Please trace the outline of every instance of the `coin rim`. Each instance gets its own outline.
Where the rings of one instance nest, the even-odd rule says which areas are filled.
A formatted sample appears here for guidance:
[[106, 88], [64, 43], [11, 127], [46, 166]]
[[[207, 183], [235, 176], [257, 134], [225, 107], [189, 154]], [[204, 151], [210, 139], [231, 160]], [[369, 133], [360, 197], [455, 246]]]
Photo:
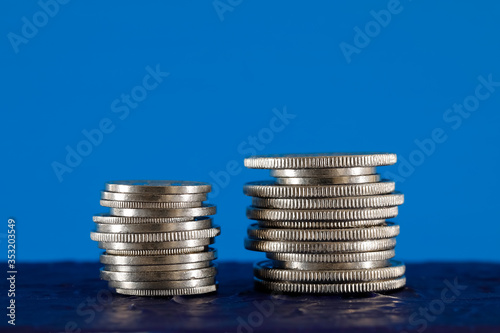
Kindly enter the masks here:
[[359, 262], [366, 261], [385, 260], [392, 259], [395, 255], [395, 248], [384, 250], [365, 252], [337, 253], [298, 253], [276, 252], [267, 252], [266, 257], [273, 260], [305, 262], [318, 263], [336, 263]]
[[374, 183], [354, 184], [322, 185], [282, 185], [278, 184], [274, 181], [259, 181], [247, 182], [243, 188], [243, 193], [248, 196], [256, 197], [277, 198], [307, 198], [330, 197], [336, 197], [359, 196], [385, 194], [395, 191], [395, 182], [384, 179], [379, 182]]
[[213, 227], [213, 219], [206, 217], [193, 221], [170, 223], [160, 223], [124, 224], [95, 223], [97, 232], [110, 233], [137, 233], [170, 232], [178, 231], [199, 230]]
[[375, 208], [351, 209], [335, 209], [295, 210], [290, 209], [286, 210], [260, 208], [252, 206], [248, 206], [246, 211], [247, 217], [252, 220], [302, 221], [333, 221], [362, 220], [395, 218], [398, 214], [398, 206]]
[[288, 293], [336, 294], [349, 293], [383, 292], [403, 288], [406, 284], [406, 277], [404, 276], [395, 279], [368, 281], [364, 282], [346, 283], [332, 283], [328, 284], [312, 283], [284, 282], [270, 281], [258, 279], [254, 277], [254, 281], [257, 286], [269, 291], [274, 291]]
[[270, 169], [270, 177], [281, 178], [325, 178], [343, 176], [347, 176], [368, 175], [376, 173], [376, 167], [353, 167], [349, 168], [333, 168], [311, 169]]
[[375, 240], [334, 242], [301, 242], [279, 241], [268, 241], [245, 238], [244, 243], [245, 248], [252, 251], [263, 252], [274, 252], [297, 253], [344, 253], [361, 252], [378, 251], [395, 248], [396, 243], [396, 239], [394, 238], [379, 239]]
[[265, 260], [254, 264], [253, 268], [254, 276], [262, 280], [271, 281], [285, 281], [309, 283], [340, 283], [382, 280], [388, 280], [405, 275], [405, 266], [402, 262], [395, 260], [390, 260], [390, 266], [377, 268], [359, 269], [314, 270], [282, 269], [273, 267], [273, 261]]
[[378, 208], [396, 206], [402, 205], [404, 202], [404, 195], [398, 191], [388, 194], [365, 196], [339, 197], [325, 198], [272, 198], [252, 197], [252, 202], [251, 206], [259, 208], [288, 209], [296, 209], [300, 210], [307, 209], [348, 209], [371, 208]]
[[110, 255], [103, 253], [100, 257], [100, 261], [102, 264], [106, 264], [118, 266], [123, 265], [131, 266], [138, 265], [155, 265], [178, 264], [190, 263], [204, 261], [214, 260], [218, 258], [218, 253], [216, 249], [209, 247], [208, 251], [204, 252], [170, 255], [146, 256], [137, 256], [115, 255]]
[[123, 272], [107, 271], [102, 268], [100, 270], [100, 277], [102, 280], [119, 282], [150, 282], [173, 281], [180, 281], [198, 279], [213, 277], [217, 276], [217, 269], [214, 263], [212, 265], [206, 268], [192, 269], [173, 271], [161, 271], [139, 272]]
[[207, 193], [211, 191], [211, 184], [203, 182], [187, 181], [165, 180], [155, 180], [160, 182], [160, 181], [179, 183], [186, 183], [186, 185], [167, 185], [163, 186], [157, 185], [138, 185], [128, 184], [133, 182], [140, 183], [145, 183], [152, 180], [125, 180], [123, 181], [111, 181], [105, 183], [105, 190], [111, 192], [131, 193], [160, 194], [188, 194]]
[[244, 163], [245, 167], [256, 169], [310, 169], [352, 167], [372, 167], [388, 165], [394, 165], [397, 161], [397, 155], [392, 153], [374, 152], [376, 153], [325, 153], [270, 155], [256, 155], [245, 158]]
[[212, 228], [204, 229], [190, 230], [166, 232], [140, 233], [105, 233], [92, 231], [90, 234], [93, 241], [110, 243], [110, 242], [123, 243], [153, 243], [172, 242], [198, 239], [213, 238], [221, 234], [221, 227], [215, 224]]
[[202, 294], [206, 294], [216, 292], [218, 288], [217, 280], [213, 285], [189, 288], [167, 289], [150, 289], [152, 290], [144, 289], [129, 289], [115, 288], [115, 292], [120, 294], [134, 296], [153, 297], [176, 296], [182, 296]]
[[284, 185], [326, 185], [357, 184], [375, 183], [381, 180], [380, 174], [374, 174], [370, 175], [346, 176], [341, 176], [325, 178], [304, 178], [306, 177], [300, 178], [276, 178], [275, 180], [277, 184]]
[[147, 202], [181, 202], [206, 201], [208, 196], [207, 193], [174, 194], [159, 194], [137, 193], [125, 193], [119, 192], [101, 191], [101, 200], [120, 201]]
[[293, 229], [263, 228], [259, 227], [257, 223], [250, 224], [247, 230], [247, 236], [252, 239], [278, 241], [320, 241], [324, 242], [331, 241], [355, 241], [379, 239], [393, 238], [399, 235], [400, 226], [393, 222], [386, 222], [386, 225], [360, 228], [326, 229], [313, 229], [309, 230]]
[[204, 204], [201, 207], [189, 208], [157, 209], [139, 209], [117, 208], [110, 208], [110, 214], [112, 215], [126, 217], [198, 217], [216, 214], [216, 206], [209, 204]]

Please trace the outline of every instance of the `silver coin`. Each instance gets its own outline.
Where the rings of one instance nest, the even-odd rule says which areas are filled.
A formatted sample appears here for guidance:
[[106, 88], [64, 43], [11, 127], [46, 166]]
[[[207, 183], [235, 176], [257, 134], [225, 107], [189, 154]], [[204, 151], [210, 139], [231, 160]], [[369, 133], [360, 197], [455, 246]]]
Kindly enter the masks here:
[[247, 208], [247, 216], [249, 219], [260, 220], [293, 221], [321, 221], [338, 220], [342, 221], [353, 220], [384, 219], [396, 217], [398, 213], [398, 207], [371, 208], [359, 209], [343, 209], [311, 210], [290, 210], [264, 209], [251, 206]]
[[354, 167], [352, 168], [338, 168], [316, 169], [280, 169], [270, 170], [271, 177], [284, 178], [329, 178], [341, 176], [347, 176], [370, 175], [376, 173], [376, 167]]
[[170, 296], [191, 295], [204, 294], [214, 292], [217, 290], [217, 284], [190, 288], [166, 289], [156, 289], [152, 290], [144, 289], [139, 290], [135, 289], [126, 289], [116, 288], [116, 293], [125, 295], [140, 296], [148, 296], [152, 297], [157, 296]]
[[388, 260], [395, 256], [395, 249], [388, 249], [390, 250], [374, 251], [367, 252], [347, 253], [319, 254], [301, 253], [266, 253], [266, 257], [273, 260], [287, 262], [293, 262], [326, 263], [341, 263], [364, 262]]
[[307, 169], [357, 167], [371, 167], [396, 164], [397, 158], [396, 154], [384, 153], [311, 153], [307, 154], [289, 154], [252, 156], [244, 160], [244, 164], [247, 168], [270, 169]]
[[372, 183], [379, 182], [381, 178], [379, 174], [372, 175], [348, 176], [343, 176], [328, 178], [276, 178], [276, 183], [284, 185], [312, 185], [345, 184], [355, 184]]
[[201, 262], [186, 263], [178, 264], [156, 265], [135, 265], [131, 266], [127, 265], [104, 265], [104, 270], [108, 271], [119, 272], [165, 272], [185, 270], [205, 268], [211, 265], [211, 261], [199, 261]]
[[102, 249], [110, 250], [148, 250], [171, 249], [175, 249], [193, 247], [203, 246], [207, 246], [214, 243], [214, 238], [208, 238], [206, 239], [201, 239], [178, 241], [167, 242], [147, 243], [134, 243], [112, 242], [98, 242], [98, 247]]
[[182, 254], [187, 254], [203, 252], [207, 251], [208, 246], [195, 246], [193, 247], [182, 248], [168, 249], [162, 249], [140, 250], [142, 249], [134, 250], [125, 250], [107, 249], [105, 254], [123, 256], [166, 256]]
[[95, 241], [102, 242], [136, 243], [152, 243], [171, 242], [211, 238], [218, 236], [220, 233], [220, 226], [215, 226], [212, 228], [206, 229], [182, 231], [168, 232], [142, 233], [109, 233], [91, 232], [91, 239]]
[[136, 193], [123, 193], [115, 192], [101, 191], [101, 200], [121, 201], [144, 202], [201, 202], [207, 200], [207, 193], [193, 194], [176, 194], [172, 195], [166, 194], [158, 194]]
[[217, 269], [213, 266], [206, 268], [185, 270], [164, 272], [165, 271], [136, 272], [118, 272], [108, 271], [101, 269], [100, 274], [101, 279], [109, 281], [132, 281], [136, 282], [151, 281], [170, 281], [198, 279], [213, 277], [217, 274]]
[[403, 276], [405, 272], [405, 265], [398, 261], [392, 260], [387, 267], [357, 269], [336, 269], [330, 270], [326, 269], [318, 270], [300, 270], [275, 268], [272, 261], [262, 261], [254, 265], [254, 276], [262, 280], [283, 281], [288, 281], [310, 283], [338, 283], [383, 280], [385, 280], [397, 278]]
[[332, 185], [282, 185], [278, 184], [274, 181], [262, 181], [250, 182], [244, 185], [243, 191], [245, 195], [256, 197], [281, 198], [307, 198], [330, 197], [349, 197], [356, 196], [375, 195], [391, 193], [395, 190], [395, 183], [391, 181], [383, 180], [376, 183], [354, 184]]
[[385, 225], [365, 228], [328, 229], [283, 229], [261, 228], [256, 224], [252, 224], [248, 227], [247, 232], [248, 237], [252, 239], [282, 241], [351, 241], [377, 239], [390, 238], [396, 237], [399, 233], [399, 225], [388, 221]]
[[192, 221], [196, 219], [193, 217], [135, 217], [131, 217], [115, 216], [108, 214], [100, 214], [93, 216], [93, 221], [97, 223], [116, 224], [144, 224], [157, 223], [155, 224], [172, 223]]
[[159, 265], [182, 264], [196, 262], [215, 260], [217, 257], [217, 251], [210, 247], [207, 252], [194, 253], [188, 254], [169, 255], [147, 256], [125, 256], [104, 254], [100, 256], [100, 262], [104, 264], [115, 265], [125, 265], [129, 266], [140, 265]]
[[387, 221], [384, 219], [375, 219], [371, 220], [342, 221], [282, 221], [260, 220], [257, 221], [259, 226], [263, 228], [276, 228], [299, 229], [324, 229], [345, 228], [366, 227], [380, 225], [384, 224]]
[[110, 208], [111, 215], [121, 216], [128, 217], [199, 217], [209, 215], [214, 215], [216, 212], [216, 206], [207, 204], [201, 207], [193, 208], [171, 209], [137, 209], [115, 208]]
[[119, 181], [107, 182], [105, 185], [105, 190], [111, 192], [134, 193], [161, 194], [183, 194], [206, 193], [211, 192], [211, 185], [207, 183], [190, 181], [162, 180], [127, 180], [125, 181]]
[[337, 283], [311, 283], [289, 282], [268, 281], [254, 278], [257, 287], [269, 291], [289, 293], [352, 293], [380, 292], [394, 290], [404, 287], [407, 279], [403, 276], [398, 278], [385, 280], [380, 280], [361, 282]]
[[124, 201], [120, 201], [100, 200], [100, 205], [104, 207], [117, 208], [140, 209], [177, 209], [188, 208], [201, 207], [203, 202], [190, 201], [180, 202], [140, 202]]
[[145, 282], [129, 281], [109, 281], [109, 285], [111, 288], [126, 289], [166, 289], [192, 288], [206, 286], [215, 284], [215, 277], [208, 277], [210, 278], [192, 279], [188, 280], [168, 281], [149, 281]]
[[171, 223], [161, 223], [139, 224], [110, 224], [96, 223], [96, 228], [97, 232], [108, 233], [134, 233], [157, 232], [166, 232], [190, 230], [195, 230], [211, 228], [212, 226], [212, 219], [206, 217], [202, 217], [195, 221]]
[[252, 197], [252, 206], [260, 208], [293, 209], [317, 209], [368, 208], [374, 208], [396, 206], [403, 204], [404, 200], [404, 195], [396, 191], [395, 193], [379, 195], [366, 196], [348, 197], [320, 198], [266, 198]]
[[273, 268], [296, 270], [307, 270], [311, 271], [326, 270], [343, 270], [360, 269], [377, 268], [386, 267], [390, 265], [390, 261], [388, 260], [369, 261], [355, 262], [333, 263], [327, 263], [323, 262], [317, 263], [307, 262], [285, 261], [281, 261], [273, 260], [272, 263]]
[[342, 253], [357, 252], [378, 251], [392, 249], [396, 246], [396, 242], [395, 238], [374, 240], [358, 241], [334, 242], [297, 242], [275, 241], [267, 241], [250, 239], [246, 238], [244, 242], [245, 248], [252, 251], [269, 252], [300, 253]]

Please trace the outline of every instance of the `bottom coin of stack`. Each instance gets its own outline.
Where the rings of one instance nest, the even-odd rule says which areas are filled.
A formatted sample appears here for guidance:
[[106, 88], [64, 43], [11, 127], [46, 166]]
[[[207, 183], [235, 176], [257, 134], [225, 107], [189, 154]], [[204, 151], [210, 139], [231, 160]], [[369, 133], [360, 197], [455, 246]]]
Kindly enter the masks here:
[[319, 154], [254, 156], [245, 160], [245, 165], [250, 168], [271, 169], [271, 174], [277, 180], [246, 183], [244, 193], [252, 197], [252, 205], [247, 210], [247, 217], [257, 221], [248, 228], [244, 246], [249, 250], [265, 252], [269, 260], [256, 263], [254, 267], [254, 279], [257, 287], [267, 291], [297, 293], [359, 293], [395, 290], [405, 285], [405, 265], [394, 259], [396, 242], [395, 238], [399, 233], [399, 225], [386, 220], [397, 216], [398, 210], [397, 206], [402, 204], [404, 199], [402, 193], [394, 192], [395, 182], [383, 180], [375, 172], [375, 166], [395, 164], [396, 158], [395, 154], [376, 153], [372, 154]]
[[120, 181], [106, 183], [106, 189], [101, 194], [101, 205], [111, 208], [110, 214], [95, 215], [96, 231], [91, 233], [91, 239], [98, 242], [100, 248], [106, 249], [99, 259], [104, 266], [100, 273], [101, 278], [108, 281], [110, 287], [120, 294], [142, 296], [169, 296], [202, 294], [216, 291], [217, 287], [216, 277], [217, 269], [213, 262], [217, 257], [217, 251], [209, 246], [220, 233], [220, 227], [213, 225], [212, 219], [206, 216], [215, 214], [216, 209], [214, 205], [203, 204], [211, 188], [209, 184], [197, 182], [177, 181]]

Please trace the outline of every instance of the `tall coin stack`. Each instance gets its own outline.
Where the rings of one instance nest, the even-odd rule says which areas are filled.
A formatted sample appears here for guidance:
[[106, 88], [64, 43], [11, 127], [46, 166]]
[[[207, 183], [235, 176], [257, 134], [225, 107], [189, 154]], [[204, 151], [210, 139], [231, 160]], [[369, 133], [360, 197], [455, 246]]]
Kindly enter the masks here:
[[110, 213], [97, 215], [92, 218], [96, 224], [96, 231], [91, 233], [91, 239], [98, 242], [98, 247], [106, 250], [99, 258], [103, 266], [100, 274], [102, 279], [108, 280], [110, 287], [115, 288], [117, 293], [129, 295], [146, 296], [161, 296], [190, 295], [208, 293], [216, 290], [216, 268], [211, 261], [217, 258], [216, 250], [208, 246], [214, 243], [214, 237], [220, 235], [220, 227], [212, 225], [212, 218], [206, 217], [216, 213], [216, 206], [203, 203], [211, 189], [210, 184], [190, 181], [116, 181], [106, 183], [105, 190], [101, 192], [101, 206], [110, 207]]
[[395, 191], [395, 182], [380, 179], [380, 175], [376, 173], [376, 167], [395, 164], [397, 159], [395, 154], [383, 153], [364, 153], [354, 154], [329, 153], [325, 154], [305, 154], [254, 156], [244, 160], [247, 168], [270, 169], [275, 181], [248, 182], [244, 187], [244, 193], [252, 198], [252, 205], [247, 208], [247, 217], [257, 222], [249, 226], [244, 246], [249, 250], [265, 252], [268, 260], [254, 264], [254, 279], [257, 287], [267, 291], [298, 293], [355, 293], [385, 291], [401, 288], [405, 285], [405, 265], [393, 259], [395, 253], [396, 237], [399, 233], [399, 224], [385, 220], [398, 216], [398, 206], [404, 202], [404, 195]]

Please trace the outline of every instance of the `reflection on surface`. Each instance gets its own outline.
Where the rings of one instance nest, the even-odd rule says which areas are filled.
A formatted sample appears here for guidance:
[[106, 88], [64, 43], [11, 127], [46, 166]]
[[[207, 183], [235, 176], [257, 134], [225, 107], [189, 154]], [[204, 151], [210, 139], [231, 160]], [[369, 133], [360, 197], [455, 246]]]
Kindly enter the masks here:
[[286, 295], [274, 296], [280, 299], [280, 304], [276, 306], [275, 314], [273, 320], [285, 321], [289, 324], [295, 321], [298, 323], [306, 320], [310, 322], [320, 322], [324, 323], [326, 317], [328, 322], [337, 327], [352, 327], [353, 323], [358, 327], [381, 326], [389, 324], [405, 324], [408, 320], [408, 315], [406, 311], [400, 311], [403, 303], [397, 295], [370, 294], [354, 297], [330, 296], [290, 296]]
[[[113, 300], [104, 306], [103, 310], [96, 319], [95, 326], [104, 327], [117, 327], [132, 328], [137, 327], [137, 324], [143, 322], [156, 322], [161, 325], [171, 325], [174, 318], [178, 324], [182, 321], [182, 327], [203, 327], [203, 321], [206, 316], [210, 316], [212, 312], [217, 310], [212, 304], [217, 294], [213, 294], [198, 296], [186, 296], [164, 297], [157, 298], [128, 296], [113, 294]], [[157, 320], [162, 317], [166, 319], [165, 321]]]

